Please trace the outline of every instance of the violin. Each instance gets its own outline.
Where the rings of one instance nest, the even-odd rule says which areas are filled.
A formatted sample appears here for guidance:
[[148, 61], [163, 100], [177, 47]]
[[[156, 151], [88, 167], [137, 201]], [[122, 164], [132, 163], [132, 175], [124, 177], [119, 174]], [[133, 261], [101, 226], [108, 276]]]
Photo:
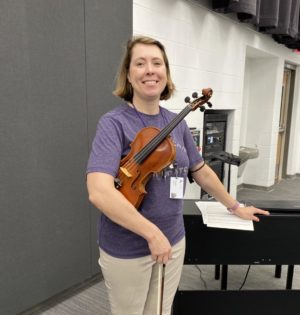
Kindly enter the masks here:
[[205, 103], [210, 107], [213, 105], [209, 102], [213, 92], [211, 88], [202, 89], [202, 94], [199, 98], [196, 92], [192, 93], [193, 101], [188, 97], [185, 98], [186, 106], [168, 125], [161, 130], [155, 127], [146, 127], [141, 129], [137, 134], [130, 146], [130, 153], [121, 160], [119, 170], [117, 176], [114, 181], [116, 187], [126, 198], [132, 204], [138, 209], [146, 194], [145, 187], [152, 174], [160, 172], [174, 161], [176, 153], [176, 148], [170, 136], [172, 131], [190, 112], [200, 108], [201, 112], [205, 110]]

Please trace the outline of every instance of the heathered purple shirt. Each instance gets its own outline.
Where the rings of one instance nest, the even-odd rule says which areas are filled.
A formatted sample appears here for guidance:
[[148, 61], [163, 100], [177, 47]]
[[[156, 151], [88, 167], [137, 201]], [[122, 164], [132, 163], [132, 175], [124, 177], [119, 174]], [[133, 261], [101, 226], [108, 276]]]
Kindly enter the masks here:
[[[194, 166], [203, 160], [196, 147], [189, 129], [184, 119], [171, 133], [172, 139], [176, 146], [176, 160], [177, 168], [172, 168], [168, 167], [162, 174], [154, 174], [147, 184], [146, 189], [147, 193], [139, 209], [142, 215], [158, 226], [168, 239], [171, 245], [175, 244], [183, 238], [185, 233], [182, 213], [183, 203], [183, 199], [170, 199], [170, 177], [174, 176], [183, 177], [186, 184], [188, 169]], [[96, 135], [93, 142], [90, 156], [87, 168], [87, 173], [94, 172], [101, 172], [109, 174], [114, 177], [117, 175], [121, 158], [128, 154], [130, 150], [130, 144], [134, 139], [138, 131], [146, 126], [153, 126], [162, 129], [177, 115], [160, 106], [160, 113], [156, 115], [149, 115], [137, 112], [127, 104], [124, 104], [102, 116], [98, 123]], [[135, 258], [150, 255], [148, 245], [145, 239], [113, 222], [105, 215], [101, 214], [98, 225], [98, 244], [103, 250], [112, 256], [120, 258]]]

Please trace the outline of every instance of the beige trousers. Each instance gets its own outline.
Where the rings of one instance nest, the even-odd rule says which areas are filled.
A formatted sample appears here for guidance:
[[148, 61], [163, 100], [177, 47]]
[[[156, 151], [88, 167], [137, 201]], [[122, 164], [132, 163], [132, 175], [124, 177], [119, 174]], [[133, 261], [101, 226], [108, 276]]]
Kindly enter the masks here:
[[[159, 277], [159, 268], [157, 263], [152, 260], [150, 256], [132, 259], [121, 259], [113, 257], [100, 249], [100, 253], [99, 264], [101, 267], [108, 293], [112, 312], [113, 315], [157, 315], [157, 309], [159, 289], [158, 286], [160, 282]], [[165, 271], [163, 301], [163, 315], [169, 315], [171, 312], [171, 308], [176, 291], [180, 280], [184, 257], [185, 249], [185, 238], [173, 246], [172, 251], [172, 259], [166, 264]]]

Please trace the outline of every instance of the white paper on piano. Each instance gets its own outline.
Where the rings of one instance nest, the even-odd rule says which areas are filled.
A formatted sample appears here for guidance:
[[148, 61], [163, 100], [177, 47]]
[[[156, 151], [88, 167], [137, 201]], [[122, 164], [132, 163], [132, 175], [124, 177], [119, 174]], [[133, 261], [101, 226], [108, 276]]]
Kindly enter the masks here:
[[205, 223], [209, 227], [244, 230], [254, 231], [254, 226], [252, 220], [245, 220], [229, 212], [228, 211], [225, 206], [224, 206], [219, 202], [207, 201], [209, 202], [201, 201], [197, 201], [196, 204], [202, 215], [204, 225]]

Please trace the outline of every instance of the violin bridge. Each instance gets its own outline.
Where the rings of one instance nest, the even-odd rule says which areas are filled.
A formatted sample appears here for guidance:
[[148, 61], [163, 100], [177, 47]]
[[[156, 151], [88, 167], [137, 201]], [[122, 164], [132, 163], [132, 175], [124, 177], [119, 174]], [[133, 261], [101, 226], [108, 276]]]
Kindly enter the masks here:
[[127, 169], [123, 167], [120, 167], [120, 170], [128, 177], [132, 177], [132, 175], [133, 174], [129, 173]]

